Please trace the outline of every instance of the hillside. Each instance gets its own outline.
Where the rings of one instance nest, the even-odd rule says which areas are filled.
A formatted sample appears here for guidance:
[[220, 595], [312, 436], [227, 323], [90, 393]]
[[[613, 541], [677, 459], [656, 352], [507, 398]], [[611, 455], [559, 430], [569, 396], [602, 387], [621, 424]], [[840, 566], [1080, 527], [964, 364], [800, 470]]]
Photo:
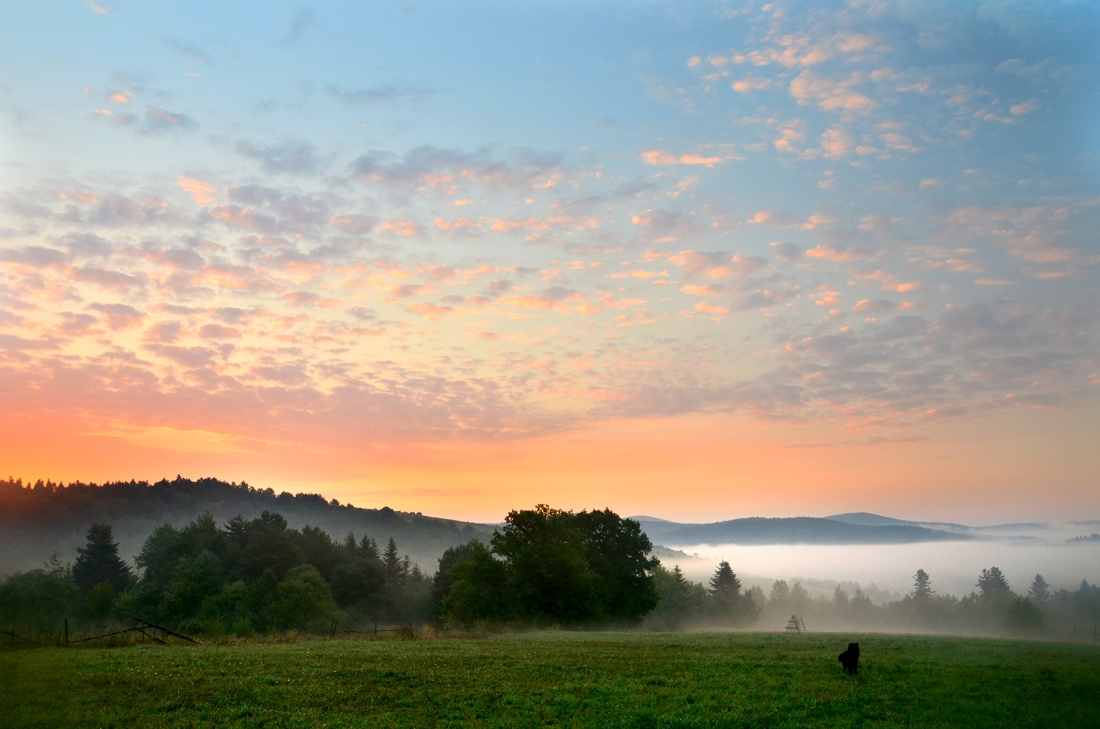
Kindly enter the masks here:
[[1000, 524], [984, 526], [974, 526], [952, 523], [911, 521], [898, 519], [865, 512], [855, 512], [834, 515], [825, 517], [826, 519], [864, 526], [889, 526], [894, 525], [917, 526], [940, 530], [964, 532], [1006, 532], [1027, 530], [1032, 531], [1049, 529], [1050, 525], [1046, 523], [1031, 522]]
[[177, 477], [174, 481], [109, 483], [101, 485], [74, 483], [65, 486], [46, 482], [24, 488], [20, 481], [0, 481], [0, 531], [3, 535], [0, 556], [0, 575], [38, 567], [56, 550], [64, 562], [74, 560], [77, 546], [83, 546], [88, 527], [94, 523], [111, 524], [122, 556], [131, 563], [147, 536], [158, 526], [169, 523], [180, 528], [205, 511], [210, 511], [220, 524], [239, 514], [249, 520], [267, 510], [283, 514], [292, 528], [299, 528], [307, 524], [319, 527], [338, 540], [351, 531], [358, 539], [367, 535], [383, 546], [393, 536], [401, 554], [407, 554], [428, 573], [435, 573], [437, 559], [448, 546], [464, 543], [475, 537], [488, 541], [495, 529], [491, 526], [430, 517], [415, 513], [399, 512], [387, 507], [368, 509], [327, 501], [318, 494], [276, 492], [271, 489], [256, 489], [245, 483], [233, 484], [211, 478], [193, 480]]
[[[313, 524], [338, 539], [350, 532], [358, 538], [367, 535], [382, 545], [393, 536], [401, 554], [407, 554], [428, 573], [435, 572], [437, 559], [447, 547], [478, 537], [487, 542], [495, 530], [494, 525], [469, 523], [380, 508], [363, 508], [324, 499], [318, 494], [281, 492], [207, 478], [192, 480], [178, 477], [174, 480], [117, 482], [100, 485], [77, 483], [65, 485], [41, 482], [25, 488], [20, 481], [0, 481], [0, 531], [3, 535], [0, 575], [38, 567], [56, 550], [64, 562], [73, 560], [91, 523], [111, 523], [123, 557], [131, 562], [152, 530], [166, 522], [181, 528], [205, 511], [210, 511], [220, 524], [238, 514], [249, 520], [268, 510], [282, 514], [294, 529]], [[656, 547], [653, 554], [666, 559], [685, 559], [688, 555], [659, 545], [736, 544], [891, 544], [976, 538], [973, 529], [957, 524], [925, 525], [860, 512], [824, 518], [746, 518], [706, 524], [684, 524], [646, 516], [634, 516]]]
[[684, 524], [633, 517], [640, 522], [643, 529], [653, 542], [670, 545], [727, 544], [888, 544], [971, 539], [968, 535], [906, 524], [855, 524], [828, 518], [801, 517], [789, 518], [745, 518], [706, 524]]

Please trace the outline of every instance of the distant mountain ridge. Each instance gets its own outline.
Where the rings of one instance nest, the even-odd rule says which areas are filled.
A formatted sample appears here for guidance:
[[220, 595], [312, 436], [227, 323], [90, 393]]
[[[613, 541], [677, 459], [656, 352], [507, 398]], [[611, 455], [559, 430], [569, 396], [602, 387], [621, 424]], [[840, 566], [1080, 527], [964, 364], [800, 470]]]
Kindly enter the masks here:
[[972, 526], [954, 523], [929, 522], [902, 520], [866, 512], [853, 512], [823, 517], [827, 519], [839, 521], [846, 523], [868, 526], [879, 526], [900, 525], [925, 527], [935, 529], [951, 530], [967, 532], [978, 531], [1007, 531], [1023, 529], [1048, 529], [1050, 524], [1033, 522], [1000, 524], [985, 526]]
[[[165, 522], [181, 527], [208, 510], [221, 523], [238, 514], [250, 520], [266, 510], [282, 514], [292, 528], [315, 525], [339, 540], [350, 531], [358, 538], [368, 536], [383, 544], [392, 536], [400, 549], [427, 572], [435, 572], [435, 561], [448, 546], [466, 543], [474, 537], [487, 542], [501, 524], [470, 523], [381, 508], [359, 508], [311, 493], [281, 493], [211, 478], [193, 480], [177, 477], [174, 481], [144, 482], [118, 482], [102, 485], [37, 483], [32, 489], [15, 480], [0, 481], [0, 575], [40, 566], [56, 549], [64, 562], [73, 559], [91, 523], [111, 523], [125, 559], [132, 560], [151, 531]], [[673, 547], [709, 544], [808, 544], [894, 544], [991, 538], [989, 532], [1047, 528], [1047, 524], [1033, 523], [974, 527], [960, 524], [910, 521], [863, 512], [855, 512], [823, 517], [770, 518], [756, 517], [701, 524], [686, 524], [648, 516], [634, 516], [655, 546], [653, 554], [673, 560], [691, 557]]]
[[956, 541], [974, 539], [974, 535], [916, 525], [878, 516], [886, 523], [860, 524], [832, 518], [809, 517], [777, 518], [752, 517], [705, 524], [687, 524], [654, 520], [647, 517], [630, 517], [640, 523], [641, 527], [653, 542], [668, 545], [734, 544], [757, 545], [782, 544], [894, 544], [941, 541]]

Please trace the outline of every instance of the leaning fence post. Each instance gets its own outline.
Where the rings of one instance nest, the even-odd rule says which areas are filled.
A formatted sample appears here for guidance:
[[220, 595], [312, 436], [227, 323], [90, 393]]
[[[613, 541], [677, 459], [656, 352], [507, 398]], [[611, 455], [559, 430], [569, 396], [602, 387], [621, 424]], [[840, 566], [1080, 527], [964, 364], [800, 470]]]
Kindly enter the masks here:
[[67, 618], [64, 618], [64, 642], [67, 646], [69, 642], [69, 626]]

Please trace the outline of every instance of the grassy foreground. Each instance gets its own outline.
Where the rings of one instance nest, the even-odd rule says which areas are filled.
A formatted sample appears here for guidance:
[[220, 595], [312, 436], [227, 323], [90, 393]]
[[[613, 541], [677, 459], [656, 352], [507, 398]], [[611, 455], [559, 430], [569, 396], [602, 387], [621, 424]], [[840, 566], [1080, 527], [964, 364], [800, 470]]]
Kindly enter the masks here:
[[[534, 726], [666, 727], [1033, 726], [1100, 726], [1100, 651], [1099, 647], [952, 638], [829, 635], [540, 633], [451, 640], [348, 640], [194, 646], [135, 645], [115, 648], [51, 648], [0, 651], [0, 724], [10, 727], [172, 727], [197, 726], [285, 727]], [[860, 640], [862, 651], [859, 677], [844, 675], [835, 657], [850, 640]]]

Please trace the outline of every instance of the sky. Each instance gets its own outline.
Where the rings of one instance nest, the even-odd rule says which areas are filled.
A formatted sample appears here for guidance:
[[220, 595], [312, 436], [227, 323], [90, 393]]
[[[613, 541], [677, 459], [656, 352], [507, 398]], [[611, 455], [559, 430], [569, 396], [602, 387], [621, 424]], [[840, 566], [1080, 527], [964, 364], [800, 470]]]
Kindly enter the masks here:
[[979, 523], [1100, 518], [1100, 43], [1100, 5], [1088, 2], [869, 1], [796, 3], [657, 2], [209, 3], [88, 2], [2, 2], [0, 79], [0, 469], [17, 478], [94, 481], [206, 476], [439, 516], [489, 521], [537, 503], [692, 521], [870, 511], [902, 518]]

